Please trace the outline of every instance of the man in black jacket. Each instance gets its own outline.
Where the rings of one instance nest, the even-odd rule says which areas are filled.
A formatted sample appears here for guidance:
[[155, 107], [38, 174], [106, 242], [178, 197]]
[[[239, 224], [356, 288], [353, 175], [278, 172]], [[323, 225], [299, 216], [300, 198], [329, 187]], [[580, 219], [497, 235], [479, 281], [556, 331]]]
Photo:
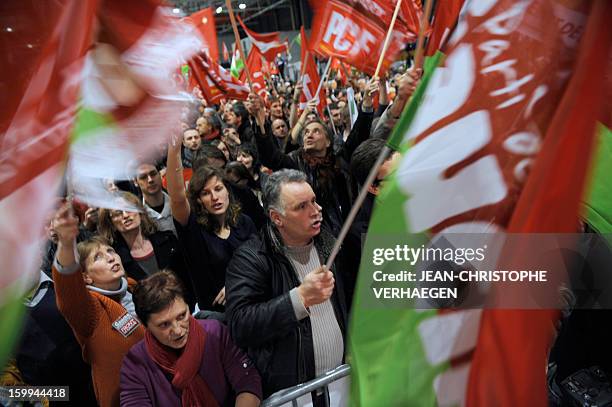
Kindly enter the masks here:
[[369, 86], [372, 92], [367, 92], [357, 119], [346, 141], [338, 152], [334, 152], [333, 146], [334, 140], [332, 131], [322, 122], [317, 120], [306, 123], [305, 116], [301, 117], [296, 125], [302, 129], [302, 146], [286, 155], [278, 149], [265, 125], [265, 114], [263, 110], [261, 98], [256, 95], [252, 96], [252, 110], [257, 125], [253, 127], [256, 142], [262, 164], [273, 170], [287, 168], [301, 170], [308, 176], [308, 181], [312, 186], [323, 209], [323, 222], [334, 236], [338, 235], [352, 205], [354, 191], [350, 182], [348, 163], [353, 152], [360, 143], [369, 137], [373, 118], [373, 97], [377, 84], [374, 80]]
[[[304, 173], [296, 170], [281, 170], [270, 176], [263, 189], [264, 209], [270, 219], [259, 235], [254, 237], [238, 249], [228, 267], [226, 278], [227, 311], [232, 338], [241, 348], [246, 348], [262, 376], [265, 397], [278, 390], [305, 382], [341, 364], [343, 360], [346, 317], [342, 290], [336, 276], [338, 263], [328, 270], [323, 266], [333, 247], [334, 239], [325, 229], [321, 229], [322, 219], [321, 209]], [[321, 397], [314, 397], [315, 406], [322, 402]]]

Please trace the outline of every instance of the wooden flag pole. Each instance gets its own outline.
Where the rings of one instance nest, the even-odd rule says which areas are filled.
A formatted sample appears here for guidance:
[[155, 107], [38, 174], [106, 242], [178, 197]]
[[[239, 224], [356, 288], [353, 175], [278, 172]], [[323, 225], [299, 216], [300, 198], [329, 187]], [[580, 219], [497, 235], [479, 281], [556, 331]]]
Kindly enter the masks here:
[[231, 3], [231, 0], [226, 0], [225, 2], [230, 18], [235, 37], [236, 45], [240, 54], [240, 56], [244, 62], [244, 68], [246, 72], [249, 86], [251, 93], [253, 88], [251, 75], [250, 71], [246, 62], [246, 56], [244, 53], [241, 42], [236, 22]]
[[341, 248], [342, 244], [368, 193], [368, 188], [374, 181], [381, 167], [393, 151], [388, 146], [384, 146], [377, 159], [361, 189], [349, 213], [335, 242], [330, 255], [326, 262], [325, 266], [330, 269]]
[[318, 97], [324, 82], [326, 80], [330, 70], [331, 66], [332, 58], [330, 57], [323, 73], [323, 74], [320, 79], [320, 83], [319, 84], [315, 95], [313, 99], [315, 101]]
[[399, 13], [400, 7], [402, 0], [397, 0], [396, 6], [392, 18], [383, 46], [381, 54], [379, 58], [377, 66], [373, 77], [376, 78], [378, 77], [390, 40], [398, 13]]
[[414, 68], [418, 69], [422, 68], [423, 63], [424, 45], [425, 30], [429, 24], [429, 20], [432, 8], [433, 0], [425, 0], [425, 11], [422, 16], [420, 23], [419, 31], [415, 53], [414, 64]]

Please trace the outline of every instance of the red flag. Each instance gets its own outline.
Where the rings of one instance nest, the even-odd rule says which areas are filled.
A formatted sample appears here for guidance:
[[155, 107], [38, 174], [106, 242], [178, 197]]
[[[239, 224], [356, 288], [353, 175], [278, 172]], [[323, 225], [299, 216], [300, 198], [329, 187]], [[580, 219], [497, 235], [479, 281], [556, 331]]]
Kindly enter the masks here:
[[[609, 34], [608, 24], [612, 19], [612, 3], [603, 0], [594, 2], [580, 45], [580, 55], [571, 80], [546, 132], [541, 151], [518, 201], [508, 227], [508, 232], [531, 233], [575, 233], [577, 228], [579, 204], [584, 192], [586, 178], [593, 149], [596, 122], [601, 114], [605, 99], [602, 83], [606, 74], [606, 57], [612, 55], [612, 38]], [[473, 358], [466, 404], [477, 406], [497, 405], [502, 406], [533, 405], [548, 406], [546, 377], [544, 369], [555, 332], [555, 323], [558, 318], [558, 311], [531, 310], [487, 310], [482, 317], [477, 347]]]
[[223, 57], [223, 61], [229, 61], [230, 59], [229, 52], [227, 46], [225, 42], [223, 42], [222, 47]]
[[[0, 305], [9, 297], [5, 290], [20, 278], [25, 282], [40, 265], [40, 257], [36, 242], [41, 242], [45, 218], [55, 203], [54, 199], [63, 171], [62, 163], [66, 157], [70, 132], [76, 115], [79, 86], [78, 78], [83, 66], [85, 54], [90, 46], [97, 5], [95, 1], [52, 2], [47, 9], [46, 20], [35, 24], [31, 19], [38, 14], [34, 3], [20, 3], [9, 11], [14, 32], [10, 42], [3, 42], [2, 53], [7, 62], [3, 64], [4, 75], [3, 100], [5, 106], [0, 112], [0, 218], [0, 233], [2, 237], [0, 247], [3, 271], [0, 276]], [[37, 47], [27, 47], [30, 41]]]
[[[573, 232], [577, 230], [578, 209], [590, 159], [595, 122], [604, 100], [602, 84], [606, 67], [603, 63], [611, 52], [611, 39], [605, 23], [611, 19], [612, 3], [600, 1], [569, 6], [564, 2], [531, 1], [519, 3], [509, 0], [502, 0], [481, 9], [479, 2], [470, 2], [466, 18], [451, 40], [445, 65], [436, 71], [406, 138], [415, 143], [407, 152], [402, 173], [407, 181], [402, 191], [411, 196], [410, 213], [414, 213], [410, 225], [411, 231], [452, 232]], [[438, 405], [496, 406], [547, 405], [545, 366], [553, 335], [557, 312], [484, 310], [472, 315], [477, 321], [469, 327], [465, 325], [452, 336], [441, 326], [430, 333], [432, 339], [438, 335], [441, 340], [436, 346], [436, 365], [449, 364], [449, 369], [435, 377]], [[585, 32], [584, 38], [540, 22], [551, 16], [573, 24], [576, 33]], [[458, 194], [472, 201], [463, 206], [449, 205], [430, 206], [433, 198], [441, 200]], [[459, 321], [468, 311], [453, 312]], [[585, 10], [593, 5], [587, 24]]]
[[437, 2], [436, 7], [433, 14], [434, 18], [432, 24], [432, 31], [429, 37], [425, 53], [428, 57], [432, 55], [443, 46], [457, 22], [460, 12], [465, 0], [450, 0], [443, 2]]
[[[377, 21], [382, 28], [388, 28], [398, 0], [352, 0], [347, 3], [356, 10], [373, 21]], [[414, 37], [418, 34], [420, 24], [420, 20], [423, 13], [421, 2], [417, 0], [402, 0], [396, 23], [395, 29], [406, 33]]]
[[[263, 65], [262, 56], [257, 47], [252, 47], [247, 58], [246, 63], [250, 72], [252, 76], [252, 90], [260, 96], [264, 97], [267, 92], [265, 82]], [[246, 74], [246, 70], [243, 70], [239, 79], [243, 82], [247, 81]]]
[[[313, 54], [307, 50], [310, 49], [306, 35], [303, 26], [300, 28], [301, 42], [302, 77], [303, 89], [300, 99], [300, 103], [299, 107], [301, 110], [305, 109], [307, 102], [313, 99], [315, 96], [319, 85], [320, 79]], [[324, 117], [324, 111], [326, 104], [326, 94], [325, 89], [322, 88], [319, 93], [317, 109], [319, 113], [320, 117]]]
[[188, 64], [192, 71], [194, 79], [199, 86], [205, 99], [211, 104], [215, 104], [219, 103], [221, 99], [226, 98], [244, 100], [248, 98], [249, 89], [244, 83], [231, 76], [230, 72], [208, 58], [206, 54], [202, 53], [188, 60]]
[[[322, 3], [318, 0], [313, 0], [314, 6], [313, 30], [311, 34], [311, 48], [321, 54], [339, 58], [362, 71], [371, 75], [375, 72], [377, 63], [381, 54], [387, 31], [383, 21], [372, 17], [371, 13], [366, 14], [358, 9], [337, 0], [332, 0]], [[412, 33], [400, 22], [396, 22], [382, 66], [382, 73], [386, 70], [406, 44], [415, 40], [416, 36]]]
[[204, 51], [207, 52], [212, 61], [217, 62], [219, 58], [218, 44], [214, 16], [212, 8], [208, 7], [190, 15], [186, 19], [191, 21], [193, 25], [197, 27], [206, 44]]
[[275, 32], [262, 34], [256, 33], [248, 29], [239, 16], [235, 16], [249, 38], [255, 47], [259, 48], [261, 54], [270, 62], [274, 62], [277, 54], [287, 52], [287, 44], [280, 40], [280, 32]]

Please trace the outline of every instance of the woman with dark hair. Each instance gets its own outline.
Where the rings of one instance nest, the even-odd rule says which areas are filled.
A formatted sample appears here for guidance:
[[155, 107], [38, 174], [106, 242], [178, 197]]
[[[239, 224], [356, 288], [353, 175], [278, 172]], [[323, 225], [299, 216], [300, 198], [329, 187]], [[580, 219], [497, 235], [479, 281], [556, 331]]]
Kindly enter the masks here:
[[134, 302], [137, 315], [146, 328], [145, 338], [134, 346], [123, 360], [120, 382], [121, 392], [121, 406], [133, 406], [138, 407], [148, 405], [171, 406], [222, 406], [257, 407], [262, 397], [261, 378], [247, 355], [232, 342], [226, 327], [216, 320], [195, 320], [190, 314], [184, 299], [183, 291], [180, 283], [171, 272], [162, 271], [140, 282], [134, 290]]
[[199, 307], [203, 310], [224, 311], [225, 297], [225, 271], [235, 249], [247, 240], [256, 232], [255, 226], [249, 217], [241, 213], [241, 208], [230, 193], [228, 184], [224, 177], [222, 170], [206, 166], [200, 167], [194, 172], [187, 192], [182, 181], [182, 169], [180, 165], [180, 151], [178, 146], [171, 144], [169, 148], [167, 167], [167, 179], [172, 211], [179, 237], [187, 252]]
[[245, 143], [238, 146], [236, 160], [244, 165], [250, 173], [255, 183], [248, 186], [255, 190], [260, 191], [266, 179], [267, 175], [261, 171], [261, 164], [259, 160], [259, 155], [257, 149], [253, 144]]
[[251, 174], [244, 164], [238, 161], [232, 161], [227, 164], [225, 168], [225, 175], [227, 179], [231, 182], [235, 184], [243, 187], [247, 187], [256, 183]]
[[131, 294], [128, 289], [128, 285], [134, 285], [134, 281], [125, 278], [125, 272], [120, 257], [104, 239], [97, 237], [75, 245], [79, 221], [74, 215], [70, 204], [66, 204], [56, 212], [53, 222], [53, 227], [58, 237], [58, 246], [53, 268], [57, 307], [73, 330], [82, 350], [83, 359], [91, 366], [95, 395], [100, 406], [119, 406], [119, 375], [122, 359], [131, 347], [143, 338], [144, 331], [136, 316]]

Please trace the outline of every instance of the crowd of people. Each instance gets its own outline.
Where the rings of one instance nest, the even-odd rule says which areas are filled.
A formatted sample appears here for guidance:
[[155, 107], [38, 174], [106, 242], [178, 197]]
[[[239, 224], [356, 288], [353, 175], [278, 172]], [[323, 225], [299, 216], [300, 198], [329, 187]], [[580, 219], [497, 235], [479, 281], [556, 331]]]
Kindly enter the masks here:
[[[386, 80], [357, 76], [346, 83], [334, 80], [326, 81], [327, 108], [322, 116], [313, 100], [300, 110], [301, 84], [270, 77], [265, 98], [251, 92], [247, 100], [226, 100], [215, 106], [200, 100], [183, 111], [182, 138], [174, 137], [164, 155], [138, 164], [136, 177], [108, 184], [118, 202], [129, 203], [133, 209], [96, 208], [64, 199], [48, 223], [48, 244], [42, 256], [40, 278], [29, 293], [24, 334], [2, 378], [2, 384], [59, 385], [70, 387], [70, 402], [75, 405], [128, 406], [157, 405], [255, 406], [277, 390], [303, 383], [344, 363], [347, 327], [361, 247], [361, 234], [366, 232], [374, 197], [397, 155], [389, 157], [379, 174], [342, 250], [330, 270], [324, 266], [353, 202], [384, 143], [419, 80], [420, 71], [409, 71], [390, 76], [391, 90]], [[359, 115], [352, 122], [346, 88], [353, 87]], [[325, 404], [324, 394], [312, 395], [315, 406]]]
[[[334, 76], [324, 84], [326, 107], [321, 112], [315, 99], [301, 105], [301, 78], [294, 82], [275, 76], [268, 79], [265, 97], [252, 92], [246, 100], [224, 100], [216, 106], [201, 99], [185, 108], [176, 133], [161, 155], [138, 163], [133, 179], [109, 181], [108, 188], [117, 204], [99, 208], [61, 197], [46, 227], [48, 242], [41, 256], [40, 274], [25, 296], [26, 311], [21, 337], [0, 381], [1, 386], [20, 385], [69, 386], [71, 405], [132, 406], [257, 406], [276, 391], [303, 383], [345, 363], [348, 323], [361, 256], [362, 238], [367, 233], [375, 199], [399, 158], [397, 151], [386, 158], [370, 185], [365, 182], [422, 75], [421, 69], [402, 69], [374, 79], [353, 70], [351, 78]], [[568, 357], [567, 350], [584, 339], [580, 334], [606, 322], [603, 313], [572, 312], [550, 356], [562, 378], [595, 359], [609, 367], [611, 358], [604, 339], [592, 347], [584, 346], [580, 357]], [[368, 192], [330, 269], [325, 266], [360, 189]], [[313, 406], [328, 405], [325, 392], [312, 393]]]

